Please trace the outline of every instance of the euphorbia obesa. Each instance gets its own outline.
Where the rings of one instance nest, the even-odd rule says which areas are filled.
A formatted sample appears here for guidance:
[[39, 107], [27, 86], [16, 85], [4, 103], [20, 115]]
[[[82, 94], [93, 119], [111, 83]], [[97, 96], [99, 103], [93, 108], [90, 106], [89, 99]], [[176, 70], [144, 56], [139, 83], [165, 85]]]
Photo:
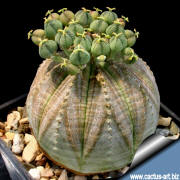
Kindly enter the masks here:
[[117, 14], [113, 12], [114, 8], [108, 8], [108, 10], [103, 12], [97, 8], [93, 11], [83, 8], [75, 14], [71, 11], [64, 8], [57, 13], [53, 13], [52, 10], [47, 12], [44, 24], [44, 29], [38, 29], [29, 33], [29, 37], [39, 48], [39, 53], [42, 58], [45, 59], [39, 68], [30, 90], [26, 103], [26, 107], [28, 116], [32, 130], [42, 150], [46, 153], [48, 157], [58, 164], [80, 174], [88, 174], [101, 173], [120, 169], [131, 163], [137, 149], [144, 139], [154, 133], [156, 128], [159, 115], [160, 101], [158, 89], [153, 74], [150, 69], [143, 60], [139, 58], [132, 47], [135, 43], [138, 36], [138, 32], [125, 29], [125, 25], [128, 19], [123, 16], [120, 19]]

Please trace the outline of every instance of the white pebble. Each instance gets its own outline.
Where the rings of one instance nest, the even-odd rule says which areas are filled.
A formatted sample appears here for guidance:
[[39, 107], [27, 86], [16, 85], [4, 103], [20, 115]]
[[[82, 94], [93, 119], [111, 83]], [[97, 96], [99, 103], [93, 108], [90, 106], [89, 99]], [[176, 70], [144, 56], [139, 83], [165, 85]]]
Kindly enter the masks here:
[[24, 139], [25, 144], [28, 144], [30, 141], [35, 140], [34, 136], [31, 135], [26, 133]]
[[21, 134], [16, 133], [14, 136], [13, 141], [12, 152], [14, 152], [16, 154], [20, 154], [23, 150], [24, 148], [23, 135]]
[[40, 180], [40, 170], [36, 168], [33, 168], [29, 170], [29, 173], [34, 180]]
[[17, 130], [18, 124], [19, 119], [20, 121], [21, 116], [19, 112], [17, 111], [13, 111], [12, 113], [8, 114], [7, 119], [7, 125], [6, 130], [10, 130], [12, 128], [15, 130]]
[[161, 116], [159, 119], [158, 124], [159, 125], [165, 126], [169, 126], [171, 122], [172, 118], [171, 117], [167, 117], [167, 118]]
[[23, 160], [27, 163], [29, 163], [33, 161], [36, 157], [38, 153], [39, 149], [38, 144], [36, 140], [33, 140], [29, 142], [24, 149], [22, 155]]
[[37, 168], [40, 172], [40, 176], [42, 172], [43, 172], [44, 168], [43, 166], [38, 166]]
[[67, 171], [64, 169], [61, 174], [59, 178], [57, 179], [60, 180], [68, 180]]

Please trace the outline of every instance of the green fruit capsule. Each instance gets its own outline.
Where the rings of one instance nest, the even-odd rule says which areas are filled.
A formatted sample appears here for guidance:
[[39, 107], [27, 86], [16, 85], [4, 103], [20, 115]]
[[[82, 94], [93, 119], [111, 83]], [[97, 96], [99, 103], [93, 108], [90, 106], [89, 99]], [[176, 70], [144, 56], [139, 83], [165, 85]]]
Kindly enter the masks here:
[[100, 39], [95, 39], [92, 44], [91, 51], [91, 52], [94, 57], [101, 56], [99, 55], [109, 56], [110, 52], [110, 48], [109, 43], [104, 40], [103, 38], [98, 38]]
[[48, 20], [46, 21], [44, 26], [45, 32], [46, 37], [49, 39], [50, 39], [54, 40], [55, 36], [58, 31], [58, 29], [62, 29], [63, 27], [62, 23], [61, 22], [61, 21], [55, 19], [53, 20], [48, 21], [50, 20]]
[[68, 25], [68, 30], [69, 30], [75, 34], [76, 35], [78, 33], [83, 33], [84, 31], [84, 29], [80, 24], [76, 23], [70, 23], [69, 27]]
[[87, 11], [84, 7], [83, 10], [78, 11], [75, 15], [75, 20], [79, 22], [78, 23], [82, 25], [84, 27], [85, 27], [89, 26], [92, 21], [93, 20], [91, 15], [90, 14], [88, 9]]
[[62, 32], [57, 32], [57, 34], [55, 36], [55, 41], [59, 46], [60, 44], [60, 39], [62, 35]]
[[51, 56], [51, 59], [56, 62], [59, 63], [63, 63], [63, 57], [61, 57], [57, 52], [56, 55]]
[[90, 29], [94, 30], [93, 31], [93, 32], [100, 33], [104, 33], [105, 32], [107, 27], [108, 27], [108, 25], [104, 20], [100, 19], [96, 20], [94, 20], [90, 25]]
[[97, 17], [99, 17], [99, 13], [96, 11], [90, 11], [90, 13], [94, 21]]
[[62, 12], [59, 17], [60, 21], [64, 24], [62, 25], [67, 25], [74, 17], [74, 13], [72, 11], [66, 10]]
[[123, 33], [124, 33], [124, 29], [122, 25], [117, 23], [113, 23], [115, 24], [112, 24], [109, 26], [108, 27], [106, 30], [106, 34], [111, 35], [114, 33], [118, 34], [122, 32]]
[[60, 42], [59, 43], [61, 48], [63, 49], [67, 49], [71, 46], [73, 45], [74, 40], [75, 36], [74, 35], [71, 31], [67, 30], [64, 30], [60, 38]]
[[115, 53], [121, 51], [123, 49], [123, 45], [120, 38], [112, 37], [110, 40], [110, 47], [112, 52]]
[[47, 20], [55, 20], [53, 19], [59, 20], [59, 14], [55, 13], [52, 13], [48, 16]]
[[87, 35], [85, 36], [86, 40], [87, 38], [92, 45], [92, 40], [91, 36], [87, 34]]
[[119, 39], [121, 40], [123, 47], [123, 49], [127, 47], [127, 40], [126, 36], [122, 33], [120, 33]]
[[119, 21], [119, 22], [123, 28], [124, 28], [126, 24], [124, 19], [122, 18], [118, 18], [117, 21]]
[[90, 51], [91, 50], [92, 40], [90, 36], [88, 35], [84, 35], [83, 37], [77, 36], [79, 37], [76, 37], [74, 41], [74, 45], [77, 46], [79, 44], [85, 49], [88, 51]]
[[41, 41], [39, 45], [39, 51], [40, 57], [45, 58], [43, 59], [49, 58], [54, 55], [57, 51], [58, 47], [56, 42], [52, 40], [48, 40], [46, 39], [42, 41]]
[[132, 48], [128, 47], [124, 49], [123, 52], [124, 62], [128, 64], [132, 64], [136, 62], [138, 60], [138, 56], [137, 56]]
[[92, 43], [91, 42], [88, 38], [82, 38], [80, 44], [80, 45], [86, 49], [86, 50], [90, 52]]
[[124, 49], [123, 54], [127, 56], [132, 56], [134, 54], [134, 50], [132, 48], [128, 47]]
[[115, 9], [113, 8], [109, 8], [108, 7], [109, 11], [106, 11], [101, 14], [100, 17], [102, 17], [109, 25], [113, 23], [113, 21], [115, 21], [118, 17], [116, 13], [115, 13], [111, 11]]
[[136, 40], [136, 36], [134, 32], [130, 30], [125, 30], [125, 35], [127, 39], [128, 45], [130, 47], [131, 47], [135, 44]]
[[127, 48], [127, 40], [124, 34], [121, 33], [117, 34], [113, 33], [116, 35], [114, 36], [110, 39], [110, 47], [112, 52], [115, 53], [116, 53], [123, 50], [126, 46]]
[[77, 66], [87, 64], [90, 60], [90, 54], [84, 49], [80, 47], [78, 47], [78, 48], [74, 50], [71, 54], [69, 58], [72, 64]]
[[45, 39], [45, 34], [44, 30], [40, 29], [38, 29], [34, 31], [33, 32], [31, 36], [31, 38], [34, 44], [39, 45], [40, 42]]

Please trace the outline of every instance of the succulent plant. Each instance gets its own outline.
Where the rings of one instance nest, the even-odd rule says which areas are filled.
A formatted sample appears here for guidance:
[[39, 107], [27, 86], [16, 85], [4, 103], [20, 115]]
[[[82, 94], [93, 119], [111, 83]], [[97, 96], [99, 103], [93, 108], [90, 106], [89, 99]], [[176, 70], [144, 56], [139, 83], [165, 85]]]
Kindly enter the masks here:
[[46, 14], [44, 30], [29, 31], [28, 37], [39, 47], [39, 53], [41, 57], [45, 59], [38, 69], [36, 76], [31, 86], [26, 102], [26, 107], [28, 116], [32, 130], [41, 148], [49, 158], [58, 164], [65, 167], [74, 172], [81, 174], [89, 174], [102, 173], [120, 169], [131, 163], [136, 152], [140, 144], [149, 136], [155, 132], [159, 115], [160, 103], [159, 92], [152, 72], [147, 64], [137, 55], [132, 47], [135, 43], [138, 36], [138, 32], [125, 29], [125, 25], [128, 19], [123, 16], [119, 19], [117, 14], [113, 12], [114, 8], [108, 8], [108, 11], [103, 12], [97, 8], [92, 11], [83, 8], [75, 14], [67, 9], [60, 10], [60, 14], [49, 11]]

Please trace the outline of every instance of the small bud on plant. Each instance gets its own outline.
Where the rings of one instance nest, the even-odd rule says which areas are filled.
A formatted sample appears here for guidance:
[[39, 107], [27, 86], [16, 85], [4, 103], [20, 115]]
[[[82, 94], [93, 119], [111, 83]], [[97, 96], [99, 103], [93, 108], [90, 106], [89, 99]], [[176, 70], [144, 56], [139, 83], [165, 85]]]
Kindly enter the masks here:
[[72, 11], [66, 10], [62, 12], [59, 17], [60, 21], [64, 24], [62, 25], [67, 25], [73, 18], [74, 20], [74, 13]]
[[63, 32], [60, 38], [60, 40], [59, 44], [62, 49], [67, 49], [71, 46], [73, 45], [74, 40], [75, 36], [74, 35], [71, 31], [67, 30], [63, 30]]
[[77, 46], [79, 44], [85, 49], [88, 51], [90, 51], [91, 50], [92, 40], [90, 36], [88, 35], [83, 36], [85, 37], [80, 36], [76, 37], [74, 41], [74, 46]]
[[50, 39], [54, 40], [55, 36], [58, 31], [58, 29], [62, 29], [63, 27], [62, 23], [61, 22], [61, 21], [54, 19], [55, 20], [50, 20], [46, 22], [44, 26], [45, 32], [46, 37], [49, 39]]
[[45, 58], [43, 59], [49, 58], [54, 55], [55, 55], [55, 54], [57, 51], [58, 47], [56, 42], [52, 40], [48, 40], [46, 39], [42, 41], [41, 42], [39, 46], [39, 51], [40, 57]]
[[104, 33], [105, 32], [107, 27], [108, 27], [108, 25], [104, 20], [100, 19], [96, 20], [94, 20], [90, 25], [90, 27], [94, 32], [99, 33]]
[[113, 33], [114, 35], [110, 40], [110, 47], [113, 54], [115, 54], [121, 51], [126, 47], [127, 47], [127, 40], [124, 34], [122, 33], [118, 33], [120, 34]]
[[59, 20], [59, 14], [55, 13], [52, 13], [48, 16], [47, 20], [55, 20], [53, 19]]
[[124, 62], [128, 64], [133, 64], [134, 63], [138, 60], [138, 56], [137, 56], [132, 48], [128, 47], [126, 48], [125, 48], [123, 52], [124, 58]]
[[116, 33], [117, 34], [122, 32], [123, 33], [124, 33], [124, 29], [122, 25], [117, 21], [114, 21], [114, 23], [107, 27], [106, 32], [106, 34], [111, 35], [114, 33]]
[[40, 29], [38, 29], [34, 31], [33, 32], [31, 36], [31, 38], [34, 44], [39, 45], [40, 42], [45, 39], [45, 34], [44, 30]]
[[90, 14], [92, 17], [94, 21], [98, 16], [99, 18], [99, 13], [96, 11], [90, 11]]
[[126, 23], [125, 22], [123, 18], [119, 18], [116, 20], [120, 22], [118, 23], [124, 28]]
[[106, 42], [104, 38], [98, 38], [94, 40], [92, 44], [91, 51], [92, 55], [95, 57], [102, 55], [107, 56], [109, 56], [110, 52], [110, 47], [108, 42]]
[[125, 35], [127, 39], [128, 45], [130, 47], [131, 47], [135, 44], [136, 40], [136, 36], [134, 32], [130, 30], [125, 30]]
[[55, 40], [58, 45], [60, 45], [60, 40], [62, 33], [63, 32], [58, 31], [60, 32], [57, 32], [56, 36], [55, 34]]
[[76, 23], [71, 23], [71, 21], [69, 27], [68, 25], [68, 30], [69, 30], [75, 34], [76, 35], [78, 33], [83, 33], [84, 31], [84, 29], [80, 24]]
[[99, 55], [101, 56], [98, 56], [95, 60], [97, 66], [104, 67], [106, 58], [107, 57], [103, 55]]
[[115, 8], [111, 8], [107, 7], [109, 10], [110, 11], [106, 11], [101, 14], [100, 17], [103, 17], [104, 19], [109, 25], [113, 23], [113, 21], [117, 19], [118, 17], [116, 13], [115, 13], [111, 11], [116, 9]]
[[92, 21], [93, 19], [91, 15], [87, 9], [83, 8], [83, 10], [78, 11], [75, 15], [75, 20], [77, 20], [79, 24], [80, 24], [85, 27], [89, 25]]
[[84, 49], [80, 47], [79, 47], [73, 51], [69, 58], [72, 64], [78, 66], [86, 64], [90, 61], [90, 54]]

